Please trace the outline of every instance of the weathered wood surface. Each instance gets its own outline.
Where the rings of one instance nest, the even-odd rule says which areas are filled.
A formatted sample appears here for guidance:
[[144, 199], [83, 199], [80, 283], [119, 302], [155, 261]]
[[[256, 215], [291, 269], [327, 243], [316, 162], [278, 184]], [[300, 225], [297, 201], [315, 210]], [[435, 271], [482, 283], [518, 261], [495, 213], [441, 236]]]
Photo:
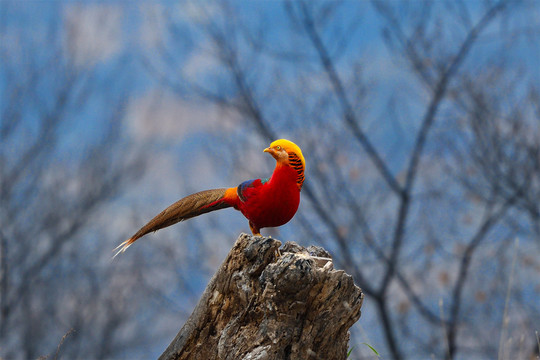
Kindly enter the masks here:
[[353, 279], [342, 270], [334, 270], [329, 254], [323, 248], [310, 246], [306, 249], [294, 243], [286, 243], [281, 252], [281, 256], [275, 256], [281, 242], [271, 238], [257, 237], [241, 234], [224, 262], [211, 280], [192, 314], [175, 338], [161, 356], [159, 360], [198, 359], [256, 360], [287, 359], [345, 359], [348, 347], [349, 334], [348, 329], [359, 319], [363, 296], [361, 289], [354, 285]]

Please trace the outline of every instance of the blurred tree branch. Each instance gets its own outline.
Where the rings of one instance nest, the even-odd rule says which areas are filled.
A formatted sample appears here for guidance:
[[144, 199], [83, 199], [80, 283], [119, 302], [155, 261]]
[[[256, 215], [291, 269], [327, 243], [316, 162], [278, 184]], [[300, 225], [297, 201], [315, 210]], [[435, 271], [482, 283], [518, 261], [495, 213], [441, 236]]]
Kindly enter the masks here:
[[[87, 259], [85, 242], [92, 239], [92, 218], [141, 173], [145, 161], [142, 153], [129, 148], [119, 131], [125, 112], [128, 93], [102, 88], [99, 78], [103, 74], [96, 66], [75, 64], [64, 46], [70, 38], [62, 36], [64, 29], [61, 21], [50, 19], [22, 31], [11, 21], [0, 30], [3, 44], [0, 48], [1, 69], [1, 90], [5, 100], [0, 105], [0, 339], [1, 357], [36, 359], [58, 344], [55, 335], [63, 332], [60, 324], [74, 326], [77, 332], [63, 345], [62, 352], [72, 357], [77, 351], [77, 338], [86, 332], [87, 323], [96, 319], [83, 314], [91, 308], [98, 309], [101, 299], [96, 292], [77, 307], [80, 313], [70, 318], [66, 314], [71, 304], [80, 300], [85, 292], [75, 293], [74, 289], [82, 285], [68, 281], [65, 271], [76, 273], [89, 262], [95, 265], [84, 278], [98, 278], [97, 259]], [[113, 333], [126, 310], [110, 306], [110, 319], [96, 326], [92, 331], [107, 334]], [[86, 357], [109, 358], [114, 351], [109, 337], [95, 353], [85, 352]], [[4, 3], [2, 11], [15, 12], [25, 10]], [[118, 75], [121, 70], [119, 66], [109, 74]], [[80, 249], [74, 254], [68, 255], [72, 248]], [[95, 136], [81, 136], [81, 131]], [[70, 292], [69, 301], [64, 297]]]

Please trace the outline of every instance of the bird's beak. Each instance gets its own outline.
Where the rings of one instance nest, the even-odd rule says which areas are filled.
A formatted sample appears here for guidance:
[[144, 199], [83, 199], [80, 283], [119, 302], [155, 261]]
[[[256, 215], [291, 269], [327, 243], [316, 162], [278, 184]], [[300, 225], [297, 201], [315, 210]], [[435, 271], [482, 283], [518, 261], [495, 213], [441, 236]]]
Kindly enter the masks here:
[[262, 151], [268, 153], [277, 161], [279, 161], [278, 153], [279, 154], [281, 153], [276, 150], [276, 149], [272, 147], [269, 147], [265, 149]]

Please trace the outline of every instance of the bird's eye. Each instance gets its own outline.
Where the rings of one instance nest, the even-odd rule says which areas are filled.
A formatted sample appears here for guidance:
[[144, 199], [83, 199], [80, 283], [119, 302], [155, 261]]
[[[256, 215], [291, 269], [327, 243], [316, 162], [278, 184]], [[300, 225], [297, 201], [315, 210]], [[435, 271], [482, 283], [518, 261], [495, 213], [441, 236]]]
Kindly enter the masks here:
[[281, 150], [281, 146], [279, 145], [277, 145], [276, 148], [276, 150], [279, 150], [277, 151]]

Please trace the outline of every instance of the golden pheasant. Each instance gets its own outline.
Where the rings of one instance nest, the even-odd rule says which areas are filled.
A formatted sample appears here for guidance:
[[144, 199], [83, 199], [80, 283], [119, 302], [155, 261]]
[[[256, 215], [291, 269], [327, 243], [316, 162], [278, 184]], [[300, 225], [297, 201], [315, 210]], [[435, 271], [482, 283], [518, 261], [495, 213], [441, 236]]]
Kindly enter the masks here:
[[236, 187], [215, 189], [203, 191], [187, 196], [171, 205], [156, 216], [145, 225], [130, 238], [119, 245], [115, 250], [115, 256], [123, 252], [138, 239], [149, 233], [169, 226], [181, 221], [212, 211], [230, 207], [240, 211], [249, 221], [250, 229], [254, 235], [260, 235], [260, 228], [281, 226], [291, 220], [298, 208], [300, 200], [300, 193], [304, 180], [305, 160], [299, 147], [289, 140], [281, 139], [273, 142], [263, 151], [272, 155], [276, 160], [276, 166], [270, 178], [249, 180], [242, 183]]

